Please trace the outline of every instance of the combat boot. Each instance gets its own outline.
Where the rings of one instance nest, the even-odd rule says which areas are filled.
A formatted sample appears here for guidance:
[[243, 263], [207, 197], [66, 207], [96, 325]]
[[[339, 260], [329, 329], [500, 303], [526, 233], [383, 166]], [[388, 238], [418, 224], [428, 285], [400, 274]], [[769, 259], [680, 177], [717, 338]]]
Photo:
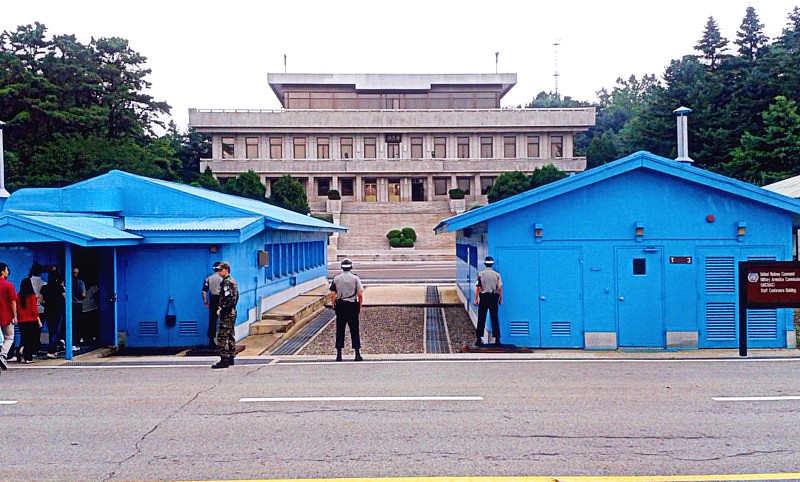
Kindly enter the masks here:
[[227, 358], [229, 366], [234, 366], [235, 364], [235, 357], [233, 356], [231, 356]]
[[212, 369], [218, 369], [227, 368], [230, 366], [229, 359], [225, 357], [221, 357], [219, 361], [216, 364], [212, 365]]

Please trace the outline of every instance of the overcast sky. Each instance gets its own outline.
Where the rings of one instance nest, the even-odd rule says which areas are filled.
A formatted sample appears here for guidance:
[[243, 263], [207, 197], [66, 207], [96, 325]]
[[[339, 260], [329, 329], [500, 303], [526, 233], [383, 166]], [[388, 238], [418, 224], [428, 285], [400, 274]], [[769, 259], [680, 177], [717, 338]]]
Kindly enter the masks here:
[[723, 35], [732, 43], [750, 4], [754, 7], [770, 39], [780, 35], [789, 14], [800, 0], [626, 0], [472, 1], [407, 0], [390, 2], [382, 0], [188, 1], [156, 0], [119, 1], [71, 0], [34, 0], [0, 2], [0, 30], [14, 30], [20, 25], [41, 22], [48, 28], [48, 38], [55, 34], [75, 34], [80, 42], [88, 43], [92, 37], [122, 37], [129, 40], [132, 48], [148, 58], [153, 96], [172, 105], [172, 118], [181, 129], [186, 128], [189, 108], [277, 108], [281, 107], [267, 84], [267, 72], [284, 72], [284, 53], [289, 73], [495, 73], [495, 52], [499, 52], [499, 73], [517, 73], [518, 83], [503, 100], [504, 107], [528, 103], [539, 91], [553, 91], [557, 47], [558, 93], [581, 100], [594, 101], [597, 89], [613, 87], [617, 78], [653, 74], [660, 76], [671, 60], [692, 53], [710, 15], [716, 19]]

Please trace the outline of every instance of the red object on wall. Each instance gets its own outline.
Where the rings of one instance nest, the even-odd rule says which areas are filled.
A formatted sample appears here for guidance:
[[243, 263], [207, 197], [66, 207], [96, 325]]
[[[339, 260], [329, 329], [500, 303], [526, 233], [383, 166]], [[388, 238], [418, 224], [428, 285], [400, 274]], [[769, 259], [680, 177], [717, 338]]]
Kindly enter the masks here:
[[713, 223], [715, 220], [715, 218], [713, 214], [710, 214], [706, 216], [706, 221], [710, 223]]

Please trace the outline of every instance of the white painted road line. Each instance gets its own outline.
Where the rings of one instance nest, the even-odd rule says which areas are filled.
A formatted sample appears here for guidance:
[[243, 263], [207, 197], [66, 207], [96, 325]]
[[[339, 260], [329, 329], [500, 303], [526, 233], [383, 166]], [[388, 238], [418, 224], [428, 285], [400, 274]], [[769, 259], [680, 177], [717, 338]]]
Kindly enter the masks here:
[[393, 397], [387, 396], [365, 396], [361, 397], [351, 396], [346, 396], [342, 397], [276, 397], [254, 398], [241, 398], [239, 402], [307, 402], [330, 401], [481, 401], [485, 399], [480, 396], [397, 396]]
[[13, 400], [0, 400], [0, 405], [13, 405], [18, 403], [17, 401]]
[[751, 396], [749, 397], [713, 397], [713, 401], [719, 401], [723, 402], [728, 401], [734, 402], [745, 401], [773, 401], [796, 400], [800, 400], [800, 396], [763, 396], [759, 397], [755, 396]]

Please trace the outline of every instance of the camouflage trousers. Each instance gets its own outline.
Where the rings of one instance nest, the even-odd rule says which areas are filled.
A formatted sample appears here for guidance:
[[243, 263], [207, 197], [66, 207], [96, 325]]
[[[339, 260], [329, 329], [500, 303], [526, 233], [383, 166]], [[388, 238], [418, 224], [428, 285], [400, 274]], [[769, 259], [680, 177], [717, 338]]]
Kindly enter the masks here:
[[234, 356], [236, 347], [235, 343], [234, 328], [236, 317], [236, 311], [232, 310], [229, 314], [220, 317], [215, 342], [219, 348], [220, 356], [224, 358]]

